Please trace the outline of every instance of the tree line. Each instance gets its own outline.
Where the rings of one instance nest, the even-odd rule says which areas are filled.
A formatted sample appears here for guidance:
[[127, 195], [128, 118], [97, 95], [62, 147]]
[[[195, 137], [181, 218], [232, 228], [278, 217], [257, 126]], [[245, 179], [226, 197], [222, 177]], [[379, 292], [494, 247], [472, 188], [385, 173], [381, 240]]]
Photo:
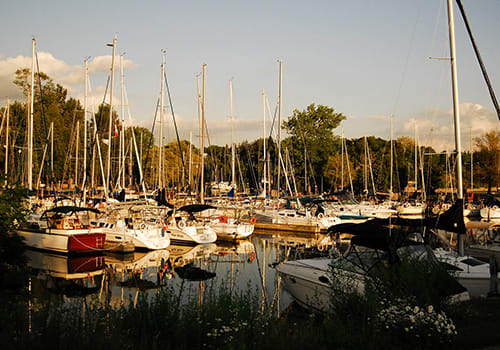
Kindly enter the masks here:
[[[282, 157], [278, 163], [276, 138], [271, 137], [242, 142], [236, 145], [236, 165], [238, 190], [256, 194], [263, 189], [264, 166], [270, 171], [269, 182], [276, 187], [278, 164], [282, 174], [287, 173], [289, 177], [287, 188], [304, 194], [326, 192], [346, 189], [366, 197], [389, 192], [402, 193], [405, 188], [413, 186], [416, 172], [417, 187], [432, 195], [437, 188], [450, 188], [455, 186], [456, 154], [437, 153], [431, 146], [415, 146], [415, 139], [400, 136], [392, 142], [378, 137], [343, 139], [333, 133], [347, 117], [328, 106], [311, 104], [304, 110], [295, 110], [281, 125], [287, 136], [281, 142]], [[95, 112], [85, 116], [82, 102], [68, 95], [67, 89], [56, 83], [46, 73], [35, 75], [33, 116], [34, 120], [33, 184], [72, 189], [81, 188], [83, 184], [83, 173], [86, 168], [86, 186], [102, 187], [108, 151], [111, 159], [111, 190], [119, 187], [119, 175], [125, 174], [125, 186], [139, 189], [141, 180], [135, 153], [137, 147], [147, 188], [154, 188], [158, 178], [158, 146], [155, 141], [154, 130], [134, 126], [125, 128], [124, 162], [120, 162], [120, 134], [122, 130], [122, 119], [114, 109], [112, 113], [112, 136], [109, 140], [109, 105], [102, 103]], [[14, 82], [24, 94], [26, 101], [14, 101], [9, 107], [9, 134], [7, 178], [10, 183], [26, 183], [27, 165], [27, 123], [30, 105], [30, 69], [17, 69]], [[500, 186], [500, 130], [494, 130], [474, 139], [474, 153], [463, 152], [464, 176], [464, 188], [470, 188], [473, 174], [474, 187], [487, 187], [489, 192]], [[188, 190], [194, 191], [199, 188], [200, 170], [200, 149], [184, 140], [179, 143], [172, 142], [164, 146], [164, 185], [174, 191]], [[205, 177], [207, 183], [231, 180], [231, 146], [210, 145], [206, 148]], [[1, 107], [2, 131], [0, 142], [5, 145], [6, 129], [5, 117], [6, 107]], [[0, 148], [0, 162], [5, 163], [6, 147]], [[87, 163], [83, 164], [83, 147], [87, 143]], [[84, 142], [84, 125], [87, 119], [87, 138]], [[417, 156], [417, 167], [415, 170], [415, 149]], [[99, 147], [103, 165], [99, 162]]]

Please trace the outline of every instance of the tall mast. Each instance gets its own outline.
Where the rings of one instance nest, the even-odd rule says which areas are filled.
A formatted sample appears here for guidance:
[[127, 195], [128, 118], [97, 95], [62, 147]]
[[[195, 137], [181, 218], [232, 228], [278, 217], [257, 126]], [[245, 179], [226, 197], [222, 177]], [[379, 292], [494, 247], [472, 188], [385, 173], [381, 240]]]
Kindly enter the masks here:
[[345, 189], [344, 188], [344, 131], [342, 126], [341, 131], [341, 190]]
[[201, 132], [201, 169], [200, 192], [200, 198], [201, 204], [204, 204], [204, 140], [205, 118], [205, 102], [206, 92], [205, 88], [206, 80], [206, 64], [203, 64], [202, 83], [202, 103], [201, 105], [202, 109]]
[[50, 160], [50, 169], [52, 175], [53, 173], [53, 166], [54, 162], [53, 158], [54, 150], [54, 123], [52, 120], [50, 128], [51, 130], [51, 139]]
[[368, 153], [367, 155], [368, 150], [367, 139], [365, 135], [364, 138], [364, 172], [363, 176], [364, 186], [364, 195], [368, 195]]
[[84, 168], [83, 173], [82, 188], [84, 192], [85, 197], [85, 188], [84, 190], [86, 180], [87, 166], [87, 116], [88, 110], [87, 112], [88, 79], [88, 58], [85, 58], [84, 63], [84, 119], [83, 117], [84, 125], [84, 142], [83, 146], [84, 150], [83, 155], [83, 164]]
[[263, 168], [263, 173], [264, 185], [263, 183], [264, 196], [266, 199], [267, 195], [267, 188], [266, 184], [267, 180], [266, 167], [267, 167], [266, 162], [266, 95], [264, 89], [262, 93], [263, 107], [263, 153], [264, 157]]
[[390, 153], [391, 151], [390, 158], [390, 186], [389, 191], [390, 197], [389, 201], [393, 200], [392, 199], [393, 189], [393, 126], [392, 121], [393, 123], [393, 117], [391, 114], [390, 119]]
[[115, 33], [112, 44], [107, 44], [107, 46], [111, 46], [112, 48], [111, 68], [110, 89], [109, 115], [108, 141], [107, 164], [106, 188], [106, 190], [109, 190], [110, 178], [111, 165], [112, 135], [112, 127], [113, 123], [112, 110], [113, 86], [114, 86], [114, 64], [116, 45], [117, 37]]
[[472, 127], [470, 130], [470, 145], [471, 163], [471, 191], [473, 191], [473, 152], [472, 135]]
[[7, 182], [8, 164], [8, 157], [9, 151], [8, 147], [9, 143], [9, 122], [10, 104], [10, 100], [11, 99], [7, 98], [6, 118], [6, 132], [5, 151], [5, 167], [4, 171], [5, 179], [5, 186], [7, 186]]
[[78, 186], [78, 166], [79, 148], [79, 121], [77, 121], [76, 126], [76, 137], [75, 156], [75, 186]]
[[282, 100], [282, 60], [280, 60], [279, 63], [279, 97], [278, 106], [279, 104], [278, 113], [278, 164], [277, 185], [277, 197], [279, 201], [280, 189], [280, 173], [281, 143], [281, 122]]
[[158, 187], [160, 190], [163, 186], [163, 145], [164, 123], [164, 83], [165, 85], [164, 79], [165, 57], [166, 53], [164, 49], [162, 53], [161, 76], [160, 99], [160, 129], [159, 152], [159, 156], [158, 179]]
[[452, 79], [453, 103], [455, 135], [455, 144], [457, 155], [457, 199], [463, 199], [462, 165], [461, 144], [460, 116], [459, 105], [458, 86], [456, 63], [455, 36], [454, 25], [453, 0], [447, 0], [448, 10], [448, 20], [449, 28], [450, 50], [451, 71]]
[[230, 108], [231, 130], [231, 168], [232, 174], [231, 187], [234, 188], [236, 187], [235, 164], [235, 147], [233, 137], [234, 127], [233, 123], [234, 123], [233, 117], [233, 113], [232, 92], [232, 80], [229, 81], [230, 95]]
[[[199, 143], [200, 157], [202, 157], [201, 148], [202, 150], [202, 144], [201, 135], [202, 131], [201, 116], [201, 102], [200, 81], [200, 74], [196, 74], [197, 88], [197, 105], [198, 125], [198, 132]], [[201, 159], [200, 161], [200, 167], [201, 165]]]
[[415, 189], [415, 195], [417, 195], [417, 183], [418, 179], [417, 174], [418, 174], [417, 161], [417, 123], [415, 120], [414, 137], [414, 144], [415, 154], [414, 163], [414, 167], [415, 175], [414, 173]]
[[31, 84], [30, 107], [30, 111], [28, 127], [28, 160], [28, 189], [32, 191], [32, 180], [33, 158], [33, 119], [34, 97], [34, 87], [35, 81], [34, 83], [35, 57], [35, 37], [32, 40], [32, 55], [31, 78]]
[[188, 173], [189, 183], [189, 187], [192, 191], [192, 131], [190, 131], [190, 137], [189, 156], [189, 164]]
[[125, 113], [124, 109], [125, 105], [124, 92], [124, 80], [123, 53], [120, 56], [120, 62], [121, 84], [121, 121], [120, 144], [120, 158], [119, 167], [121, 175], [121, 188], [124, 189], [125, 187], [125, 162], [126, 164], [125, 155], [125, 150], [124, 127], [124, 117]]

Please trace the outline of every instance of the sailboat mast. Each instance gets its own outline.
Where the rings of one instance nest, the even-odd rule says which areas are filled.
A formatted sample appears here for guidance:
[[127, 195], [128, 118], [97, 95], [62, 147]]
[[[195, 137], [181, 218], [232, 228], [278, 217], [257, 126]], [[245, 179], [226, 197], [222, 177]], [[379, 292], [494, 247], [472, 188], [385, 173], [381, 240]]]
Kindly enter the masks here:
[[229, 81], [230, 95], [230, 108], [231, 130], [231, 168], [232, 174], [231, 187], [234, 188], [236, 187], [236, 183], [235, 164], [235, 147], [233, 138], [234, 128], [233, 106], [232, 97], [232, 80]]
[[472, 135], [472, 127], [470, 130], [470, 145], [471, 163], [471, 190], [472, 192], [474, 188], [473, 185], [473, 152]]
[[415, 186], [415, 195], [417, 195], [417, 187], [418, 189], [417, 183], [418, 179], [417, 156], [417, 147], [418, 149], [417, 142], [417, 124], [415, 120], [414, 137], [414, 147], [415, 151], [414, 168], [414, 172], [415, 172], [414, 176]]
[[115, 35], [113, 39], [113, 43], [107, 45], [112, 47], [111, 67], [110, 90], [109, 114], [108, 135], [108, 143], [107, 162], [107, 166], [106, 187], [109, 191], [110, 179], [111, 166], [112, 132], [113, 119], [112, 114], [112, 100], [113, 96], [114, 76], [114, 63], [116, 46], [117, 36]]
[[266, 181], [267, 183], [266, 169], [267, 165], [266, 164], [266, 95], [264, 90], [262, 91], [263, 111], [263, 156], [264, 154], [263, 160], [264, 158], [263, 165], [263, 178], [264, 182], [263, 186], [264, 196], [266, 199], [267, 195], [267, 186]]
[[8, 157], [9, 151], [8, 147], [9, 143], [9, 124], [10, 104], [10, 100], [11, 99], [7, 98], [6, 118], [6, 132], [5, 151], [5, 169], [4, 173], [5, 177], [5, 186], [7, 186], [8, 162]]
[[121, 177], [121, 188], [124, 189], [125, 187], [125, 162], [126, 164], [125, 155], [125, 150], [124, 127], [124, 117], [125, 113], [124, 109], [125, 105], [124, 92], [124, 79], [123, 54], [121, 54], [120, 57], [121, 89], [121, 121], [120, 144], [120, 159], [119, 166]]
[[368, 156], [367, 154], [368, 150], [367, 139], [365, 135], [364, 137], [364, 175], [363, 173], [364, 179], [363, 178], [364, 184], [364, 195], [367, 196], [368, 194]]
[[390, 201], [392, 200], [393, 186], [393, 123], [392, 125], [393, 120], [393, 116], [391, 114], [390, 119], [390, 153], [391, 151], [390, 158], [390, 186], [389, 190], [390, 196], [389, 202]]
[[162, 54], [161, 75], [160, 101], [160, 129], [159, 152], [159, 156], [158, 179], [158, 187], [160, 190], [163, 186], [163, 145], [164, 123], [164, 78], [165, 56], [165, 49]]
[[84, 119], [83, 117], [84, 124], [84, 141], [83, 146], [84, 150], [83, 155], [83, 173], [82, 188], [84, 192], [84, 198], [85, 196], [85, 187], [87, 168], [87, 112], [88, 79], [88, 60], [89, 59], [85, 58], [84, 63]]
[[280, 60], [279, 63], [279, 97], [278, 106], [279, 104], [278, 113], [278, 126], [277, 124], [278, 130], [278, 163], [277, 184], [277, 197], [279, 201], [280, 189], [280, 173], [281, 143], [281, 122], [282, 100], [282, 60]]
[[76, 137], [75, 156], [75, 186], [78, 186], [78, 167], [79, 149], [79, 121], [77, 121], [76, 126]]
[[453, 102], [455, 137], [455, 144], [457, 155], [457, 199], [463, 199], [462, 163], [461, 146], [460, 114], [459, 107], [458, 85], [456, 63], [455, 35], [454, 26], [454, 19], [453, 4], [452, 0], [447, 0], [448, 10], [449, 37], [450, 41], [450, 56], [452, 80]]
[[342, 127], [341, 129], [341, 190], [345, 189], [344, 188], [344, 131]]
[[33, 153], [33, 119], [34, 97], [34, 89], [35, 81], [34, 83], [35, 57], [35, 37], [32, 40], [32, 55], [31, 78], [31, 85], [30, 106], [30, 110], [28, 128], [29, 128], [28, 133], [28, 167], [27, 171], [28, 175], [28, 189], [32, 191], [32, 185]]
[[[200, 81], [200, 74], [196, 74], [197, 90], [197, 105], [198, 125], [199, 129], [198, 130], [199, 147], [200, 153], [200, 159], [202, 156], [201, 150], [202, 146], [201, 133], [202, 133], [201, 114], [201, 102]], [[201, 158], [200, 160], [200, 167], [201, 165]]]
[[206, 64], [203, 64], [202, 83], [202, 101], [201, 105], [202, 109], [201, 132], [201, 150], [200, 148], [201, 156], [201, 170], [200, 191], [200, 200], [201, 204], [204, 204], [204, 141], [205, 119], [205, 112], [206, 92], [205, 88], [206, 80]]
[[192, 145], [192, 131], [190, 131], [190, 137], [189, 156], [189, 166], [188, 170], [189, 186], [190, 190], [192, 190]]

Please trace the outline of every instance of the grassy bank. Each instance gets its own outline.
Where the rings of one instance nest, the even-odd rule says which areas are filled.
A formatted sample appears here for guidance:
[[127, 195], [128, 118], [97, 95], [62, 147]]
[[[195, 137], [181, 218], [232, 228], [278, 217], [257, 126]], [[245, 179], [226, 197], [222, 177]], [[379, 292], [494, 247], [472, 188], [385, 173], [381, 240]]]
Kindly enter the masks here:
[[[87, 302], [81, 300], [59, 306], [29, 304], [28, 299], [20, 295], [10, 295], [10, 301], [1, 305], [0, 337], [2, 348], [9, 349], [168, 349], [286, 349], [329, 349], [333, 348], [346, 349], [433, 349], [461, 349], [482, 348], [500, 344], [500, 335], [494, 332], [500, 315], [500, 299], [475, 300], [451, 307], [441, 313], [425, 308], [407, 310], [404, 304], [400, 307], [406, 316], [392, 323], [389, 315], [392, 303], [375, 305], [373, 300], [355, 294], [336, 303], [336, 311], [323, 314], [311, 314], [293, 304], [283, 314], [277, 315], [261, 304], [258, 291], [250, 288], [245, 293], [233, 294], [223, 288], [215, 294], [209, 296], [203, 304], [194, 299], [183, 305], [179, 305], [177, 296], [167, 287], [152, 297], [142, 293], [134, 307], [132, 303], [115, 308], [94, 298]], [[444, 334], [436, 331], [436, 327], [421, 320], [440, 314], [446, 315], [449, 324], [454, 324], [457, 334]], [[418, 318], [414, 329], [406, 330], [411, 324], [411, 314]]]

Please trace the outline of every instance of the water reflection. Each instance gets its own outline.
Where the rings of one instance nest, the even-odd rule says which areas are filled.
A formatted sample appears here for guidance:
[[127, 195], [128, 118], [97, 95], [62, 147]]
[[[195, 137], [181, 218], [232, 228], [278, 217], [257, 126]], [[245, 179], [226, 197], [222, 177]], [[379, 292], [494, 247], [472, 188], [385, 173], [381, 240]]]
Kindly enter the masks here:
[[[38, 302], [49, 301], [52, 295], [61, 295], [74, 298], [85, 298], [90, 296], [115, 307], [131, 303], [136, 304], [139, 296], [152, 297], [163, 289], [178, 296], [179, 304], [195, 299], [201, 304], [210, 298], [218, 295], [218, 291], [224, 289], [233, 292], [257, 291], [263, 306], [278, 312], [287, 306], [293, 299], [281, 290], [278, 276], [272, 265], [285, 259], [299, 258], [307, 256], [324, 254], [334, 243], [328, 236], [318, 234], [310, 235], [268, 234], [256, 233], [248, 240], [235, 243], [227, 242], [192, 246], [172, 245], [167, 249], [148, 252], [136, 252], [127, 255], [107, 253], [103, 256], [73, 257], [29, 250], [27, 254], [40, 290], [37, 294]], [[60, 302], [70, 302], [66, 298]]]
[[44, 252], [29, 250], [25, 253], [28, 259], [28, 266], [32, 268], [34, 289], [42, 294], [41, 288], [53, 294], [74, 298], [82, 297], [96, 293], [99, 289], [100, 283], [105, 270], [105, 265], [104, 256], [72, 257]]

